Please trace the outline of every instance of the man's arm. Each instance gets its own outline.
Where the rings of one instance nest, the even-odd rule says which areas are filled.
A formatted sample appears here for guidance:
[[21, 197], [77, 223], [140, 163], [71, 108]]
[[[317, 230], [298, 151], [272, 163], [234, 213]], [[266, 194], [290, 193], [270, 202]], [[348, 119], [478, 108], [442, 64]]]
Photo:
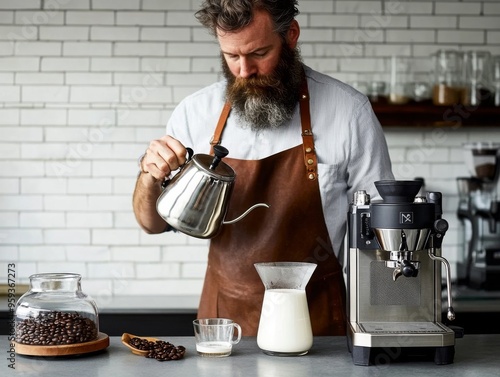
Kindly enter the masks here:
[[137, 221], [143, 230], [150, 234], [162, 233], [166, 230], [168, 226], [158, 213], [156, 209], [156, 202], [162, 190], [160, 180], [156, 180], [151, 174], [141, 171], [137, 179], [133, 197], [133, 208], [135, 215]]

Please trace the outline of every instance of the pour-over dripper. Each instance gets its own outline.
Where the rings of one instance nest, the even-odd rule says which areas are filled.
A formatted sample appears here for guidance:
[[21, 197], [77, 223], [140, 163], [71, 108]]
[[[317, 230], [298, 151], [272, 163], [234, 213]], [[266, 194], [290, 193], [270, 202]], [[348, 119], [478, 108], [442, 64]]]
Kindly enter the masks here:
[[254, 265], [266, 289], [292, 289], [303, 290], [309, 281], [317, 265], [313, 263], [299, 262], [270, 262], [266, 263], [255, 263]]

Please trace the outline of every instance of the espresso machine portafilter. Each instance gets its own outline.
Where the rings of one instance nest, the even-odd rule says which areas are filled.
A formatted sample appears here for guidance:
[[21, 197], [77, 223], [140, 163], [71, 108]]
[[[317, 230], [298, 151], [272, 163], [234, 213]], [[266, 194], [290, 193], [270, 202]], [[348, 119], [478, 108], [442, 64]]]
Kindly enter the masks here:
[[447, 260], [441, 256], [441, 245], [449, 224], [442, 217], [442, 196], [440, 192], [426, 192], [426, 196], [416, 196], [421, 186], [422, 181], [401, 181], [390, 180], [374, 182], [382, 200], [372, 202], [365, 190], [356, 192], [348, 214], [348, 233], [349, 245], [347, 273], [348, 299], [348, 346], [355, 365], [371, 365], [381, 361], [386, 363], [417, 351], [433, 358], [436, 364], [448, 364], [454, 361], [455, 332], [442, 322], [441, 271], [445, 266], [447, 293], [447, 320], [452, 321], [455, 317], [452, 305], [450, 266]]

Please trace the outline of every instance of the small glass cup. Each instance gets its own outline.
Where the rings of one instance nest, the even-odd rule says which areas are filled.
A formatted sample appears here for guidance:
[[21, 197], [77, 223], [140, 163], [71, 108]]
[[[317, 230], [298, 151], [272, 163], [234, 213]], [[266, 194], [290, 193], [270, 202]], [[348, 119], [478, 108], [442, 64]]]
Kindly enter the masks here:
[[[242, 334], [240, 326], [232, 320], [223, 318], [208, 318], [206, 319], [197, 319], [193, 321], [194, 332], [197, 352], [200, 356], [207, 357], [225, 357], [231, 355], [233, 345], [239, 343]], [[237, 329], [237, 335], [234, 334], [234, 329]]]

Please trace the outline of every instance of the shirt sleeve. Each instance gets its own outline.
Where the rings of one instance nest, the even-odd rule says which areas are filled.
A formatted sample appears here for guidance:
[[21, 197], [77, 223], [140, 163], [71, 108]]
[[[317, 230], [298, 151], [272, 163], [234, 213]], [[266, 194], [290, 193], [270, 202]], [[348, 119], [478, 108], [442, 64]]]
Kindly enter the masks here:
[[351, 133], [351, 144], [347, 175], [347, 194], [350, 199], [358, 189], [366, 189], [373, 200], [380, 198], [374, 184], [375, 181], [382, 180], [390, 180], [394, 179], [387, 143], [381, 126], [373, 110], [368, 99], [353, 117], [350, 127]]

